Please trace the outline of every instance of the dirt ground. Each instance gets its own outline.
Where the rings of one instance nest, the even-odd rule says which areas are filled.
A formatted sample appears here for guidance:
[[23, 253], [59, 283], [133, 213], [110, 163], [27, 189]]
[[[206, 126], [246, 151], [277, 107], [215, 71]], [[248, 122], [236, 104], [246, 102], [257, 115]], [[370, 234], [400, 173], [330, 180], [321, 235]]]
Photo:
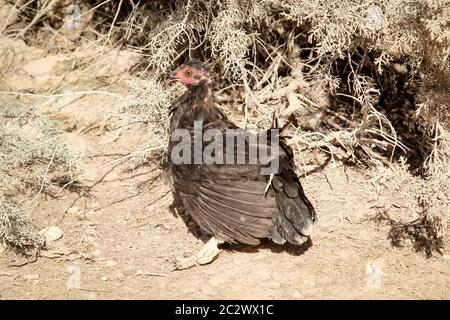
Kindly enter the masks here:
[[[318, 222], [310, 244], [306, 247], [278, 246], [268, 241], [257, 247], [224, 245], [219, 256], [212, 264], [180, 271], [172, 271], [174, 258], [194, 253], [201, 247], [196, 228], [181, 212], [179, 217], [172, 208], [173, 199], [162, 168], [156, 165], [141, 166], [131, 171], [129, 163], [120, 161], [102, 167], [103, 164], [120, 158], [148, 139], [152, 133], [144, 123], [117, 129], [101, 130], [101, 124], [92, 130], [72, 130], [71, 126], [79, 128], [112, 109], [117, 98], [107, 95], [87, 94], [79, 97], [67, 96], [55, 98], [29, 97], [38, 112], [60, 120], [68, 128], [64, 133], [68, 146], [81, 155], [80, 169], [85, 172], [83, 192], [62, 192], [57, 199], [41, 195], [37, 202], [26, 204], [26, 211], [39, 229], [56, 225], [63, 231], [63, 238], [47, 244], [47, 250], [42, 251], [37, 261], [19, 267], [10, 265], [24, 260], [10, 251], [0, 253], [0, 299], [357, 299], [450, 299], [450, 256], [436, 254], [428, 258], [422, 253], [416, 252], [410, 242], [401, 248], [393, 247], [388, 237], [389, 226], [372, 221], [381, 209], [400, 214], [406, 210], [401, 195], [388, 187], [373, 183], [374, 171], [348, 167], [332, 162], [325, 167], [302, 178], [303, 185], [318, 214]], [[24, 90], [24, 86], [35, 87], [37, 93], [46, 85], [54, 85], [44, 78], [52, 73], [39, 67], [49, 67], [50, 59], [42, 52], [16, 64], [16, 69], [39, 74], [26, 82], [23, 73], [17, 72], [15, 82], [11, 82], [9, 90]], [[80, 288], [69, 288], [73, 278], [69, 271], [80, 270]], [[126, 94], [126, 89], [112, 86], [95, 89]], [[66, 81], [53, 76], [52, 81]], [[70, 90], [81, 90], [74, 84]]]

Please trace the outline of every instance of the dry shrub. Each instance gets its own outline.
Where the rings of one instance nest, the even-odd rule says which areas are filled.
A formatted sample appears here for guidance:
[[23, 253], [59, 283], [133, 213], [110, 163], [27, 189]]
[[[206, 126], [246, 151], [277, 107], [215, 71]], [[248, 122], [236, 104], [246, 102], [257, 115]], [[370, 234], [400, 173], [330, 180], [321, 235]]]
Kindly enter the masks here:
[[19, 206], [1, 196], [0, 197], [0, 239], [8, 246], [12, 248], [23, 252], [23, 251], [36, 248], [39, 249], [44, 246], [44, 241], [41, 235], [40, 236], [35, 227], [26, 217], [26, 216]]
[[408, 208], [409, 215], [400, 220], [392, 218], [385, 210], [377, 216], [377, 221], [386, 221], [391, 227], [389, 236], [394, 246], [403, 246], [407, 239], [412, 240], [416, 250], [425, 252], [427, 256], [431, 256], [434, 251], [442, 252], [444, 248], [444, 236], [449, 220], [448, 212], [450, 201], [450, 136], [438, 122], [434, 131], [434, 148], [425, 162], [425, 176], [421, 177], [412, 175], [404, 158], [399, 161], [400, 166], [383, 178], [389, 181], [389, 187], [404, 195]]
[[3, 194], [13, 195], [19, 192], [45, 192], [51, 195], [53, 190], [70, 180], [76, 169], [76, 156], [70, 152], [64, 144], [57, 124], [41, 116], [34, 114], [30, 108], [13, 100], [0, 100], [0, 178], [2, 182], [0, 190]]
[[152, 126], [156, 135], [160, 138], [167, 135], [169, 122], [168, 111], [174, 96], [174, 88], [170, 88], [173, 90], [167, 90], [160, 81], [154, 78], [149, 78], [144, 80], [131, 82], [130, 87], [130, 95], [122, 103], [120, 113], [125, 114], [133, 120], [139, 120], [147, 122]]
[[32, 247], [40, 248], [43, 242], [32, 224], [25, 218], [24, 214], [16, 202], [21, 194], [27, 194], [32, 195], [36, 198], [41, 193], [53, 196], [58, 192], [61, 186], [72, 180], [73, 173], [76, 169], [76, 156], [69, 151], [61, 140], [61, 136], [56, 124], [44, 118], [33, 113], [32, 109], [14, 100], [1, 99], [0, 104], [0, 240], [17, 249], [28, 249]]
[[127, 118], [132, 123], [144, 123], [152, 133], [144, 144], [137, 147], [130, 155], [130, 159], [131, 165], [129, 169], [132, 170], [142, 165], [152, 162], [162, 163], [165, 158], [166, 147], [168, 143], [168, 133], [169, 117], [168, 110], [175, 96], [179, 91], [176, 87], [166, 88], [161, 81], [154, 77], [150, 77], [144, 80], [135, 80], [130, 83], [130, 94], [120, 102], [120, 107], [119, 115]]

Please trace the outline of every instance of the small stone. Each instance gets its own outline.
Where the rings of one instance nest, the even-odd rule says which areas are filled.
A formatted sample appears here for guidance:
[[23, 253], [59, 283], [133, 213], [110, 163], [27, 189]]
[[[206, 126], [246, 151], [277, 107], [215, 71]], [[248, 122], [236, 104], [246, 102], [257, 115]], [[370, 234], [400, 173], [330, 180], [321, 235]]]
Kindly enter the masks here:
[[301, 297], [301, 295], [299, 291], [297, 290], [295, 290], [292, 296], [294, 299], [300, 299]]
[[101, 277], [102, 282], [103, 281], [107, 281], [107, 277], [106, 276], [102, 276], [104, 277]]
[[55, 226], [51, 226], [46, 228], [45, 228], [40, 231], [39, 230], [39, 234], [43, 235], [46, 241], [49, 242], [55, 241], [59, 239], [63, 236], [63, 232], [62, 231], [59, 227]]

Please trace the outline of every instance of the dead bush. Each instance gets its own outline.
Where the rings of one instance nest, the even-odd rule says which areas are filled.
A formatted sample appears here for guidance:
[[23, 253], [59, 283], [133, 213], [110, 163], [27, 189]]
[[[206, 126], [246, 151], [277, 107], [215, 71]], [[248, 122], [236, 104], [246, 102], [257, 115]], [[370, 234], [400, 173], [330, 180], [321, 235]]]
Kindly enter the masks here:
[[74, 182], [72, 178], [76, 169], [76, 156], [69, 151], [61, 140], [61, 136], [56, 124], [41, 116], [36, 115], [30, 108], [14, 100], [2, 99], [0, 103], [0, 239], [16, 249], [27, 249], [31, 247], [41, 247], [42, 239], [36, 234], [35, 229], [25, 217], [19, 206], [15, 203], [15, 199], [20, 200], [19, 196], [24, 194], [31, 195], [36, 199], [38, 195], [43, 194], [54, 196], [63, 185], [70, 181]]

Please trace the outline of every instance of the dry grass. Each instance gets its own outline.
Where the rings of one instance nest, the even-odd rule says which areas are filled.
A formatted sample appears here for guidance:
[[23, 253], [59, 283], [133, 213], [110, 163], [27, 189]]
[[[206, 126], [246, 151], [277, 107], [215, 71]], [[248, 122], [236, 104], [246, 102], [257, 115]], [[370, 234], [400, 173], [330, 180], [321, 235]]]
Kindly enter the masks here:
[[40, 194], [55, 195], [60, 186], [71, 180], [76, 170], [76, 156], [69, 151], [62, 141], [56, 124], [41, 116], [37, 115], [27, 106], [10, 99], [1, 99], [0, 105], [0, 238], [13, 248], [25, 250], [34, 247], [40, 248], [43, 244], [42, 239], [36, 232], [35, 228], [25, 217], [16, 201], [22, 200], [20, 194], [32, 195], [35, 200]]
[[34, 226], [26, 217], [26, 216], [20, 207], [5, 198], [0, 196], [0, 239], [9, 246], [22, 252], [28, 249], [41, 248], [44, 246], [44, 240], [38, 233]]
[[76, 167], [76, 157], [66, 147], [61, 139], [61, 133], [56, 124], [41, 116], [34, 114], [32, 109], [13, 100], [0, 100], [0, 107], [0, 178], [3, 182], [0, 191], [4, 194], [11, 195], [19, 192], [50, 192], [52, 186], [57, 186], [74, 174]]

